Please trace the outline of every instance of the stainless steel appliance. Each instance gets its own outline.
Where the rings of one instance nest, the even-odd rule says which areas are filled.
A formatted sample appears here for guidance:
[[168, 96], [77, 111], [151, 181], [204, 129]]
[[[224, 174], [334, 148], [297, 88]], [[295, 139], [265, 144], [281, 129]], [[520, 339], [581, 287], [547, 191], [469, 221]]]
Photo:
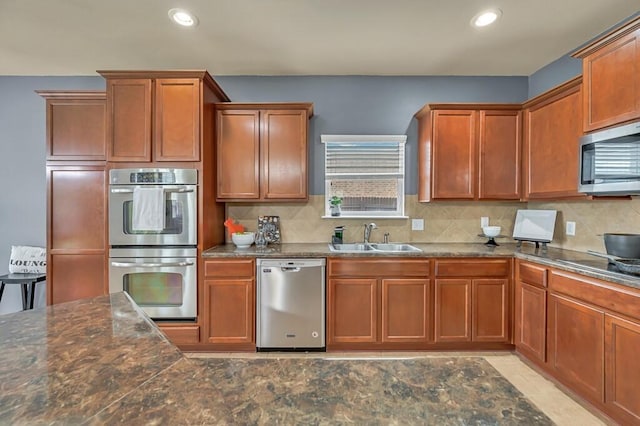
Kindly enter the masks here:
[[109, 282], [110, 292], [126, 291], [139, 306], [154, 320], [196, 320], [197, 313], [197, 169], [142, 168], [138, 169], [114, 169], [110, 171], [109, 206], [109, 242], [111, 247], [109, 255]]
[[153, 319], [176, 320], [195, 320], [197, 313], [197, 248], [179, 248], [159, 247], [157, 248], [118, 248], [110, 250], [109, 275], [109, 281], [110, 293], [126, 291], [139, 306]]
[[257, 309], [256, 334], [258, 350], [325, 350], [325, 299], [325, 259], [257, 259]]
[[[151, 168], [149, 169], [111, 169], [110, 174], [109, 203], [109, 240], [111, 246], [163, 246], [167, 245], [180, 246], [195, 246], [197, 242], [197, 169], [167, 169]], [[163, 192], [165, 200], [163, 228], [156, 230], [137, 230], [134, 226], [134, 193], [141, 188], [157, 188]]]
[[599, 195], [623, 195], [640, 194], [640, 121], [626, 125], [591, 133], [580, 138], [579, 178], [578, 190], [585, 193]]

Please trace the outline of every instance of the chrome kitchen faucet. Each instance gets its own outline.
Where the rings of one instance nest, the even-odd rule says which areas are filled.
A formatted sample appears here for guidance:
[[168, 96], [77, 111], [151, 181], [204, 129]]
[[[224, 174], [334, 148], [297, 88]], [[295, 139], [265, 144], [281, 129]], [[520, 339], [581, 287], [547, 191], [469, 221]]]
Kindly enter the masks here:
[[376, 224], [374, 223], [364, 224], [364, 244], [369, 244], [369, 240], [372, 229], [373, 230], [378, 228]]

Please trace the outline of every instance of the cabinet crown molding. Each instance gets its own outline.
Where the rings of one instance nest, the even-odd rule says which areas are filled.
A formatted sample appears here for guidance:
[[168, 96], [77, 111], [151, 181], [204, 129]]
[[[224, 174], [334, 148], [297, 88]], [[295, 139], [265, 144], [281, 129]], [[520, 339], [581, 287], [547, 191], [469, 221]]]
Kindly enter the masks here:
[[96, 72], [106, 79], [138, 79], [147, 78], [151, 79], [162, 78], [195, 78], [200, 79], [212, 89], [217, 96], [223, 102], [230, 102], [229, 97], [206, 70], [124, 70], [97, 70]]
[[577, 58], [583, 58], [600, 49], [605, 46], [610, 44], [623, 37], [639, 29], [640, 29], [640, 16], [610, 31], [583, 47], [573, 52], [570, 56]]
[[63, 99], [67, 100], [76, 99], [95, 99], [102, 100], [106, 99], [106, 91], [90, 90], [36, 90], [35, 92], [42, 97], [46, 99]]
[[418, 119], [431, 111], [438, 110], [502, 110], [500, 111], [509, 110], [519, 111], [522, 107], [522, 105], [518, 103], [429, 103], [431, 104], [426, 104], [414, 114], [414, 117]]
[[580, 86], [582, 83], [582, 76], [578, 76], [559, 85], [529, 100], [522, 104], [522, 109], [526, 109], [535, 106], [546, 104], [553, 101], [557, 97], [566, 95], [570, 89], [580, 90]]
[[261, 109], [276, 110], [289, 110], [293, 109], [298, 110], [302, 109], [307, 110], [308, 118], [313, 117], [313, 103], [297, 102], [279, 102], [271, 103], [249, 102], [225, 102], [223, 103], [215, 103], [216, 109], [221, 110], [246, 109], [252, 109], [257, 110]]

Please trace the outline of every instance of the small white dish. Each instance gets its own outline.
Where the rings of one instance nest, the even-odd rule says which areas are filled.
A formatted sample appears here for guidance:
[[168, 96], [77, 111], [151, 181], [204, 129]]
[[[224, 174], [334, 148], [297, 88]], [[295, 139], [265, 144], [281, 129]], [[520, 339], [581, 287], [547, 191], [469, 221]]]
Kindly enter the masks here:
[[487, 237], [491, 237], [492, 238], [497, 236], [500, 234], [501, 228], [500, 226], [486, 226], [482, 227], [484, 235]]
[[237, 248], [243, 249], [248, 248], [253, 244], [255, 236], [253, 232], [243, 232], [241, 233], [234, 233], [231, 235], [233, 243], [235, 244]]

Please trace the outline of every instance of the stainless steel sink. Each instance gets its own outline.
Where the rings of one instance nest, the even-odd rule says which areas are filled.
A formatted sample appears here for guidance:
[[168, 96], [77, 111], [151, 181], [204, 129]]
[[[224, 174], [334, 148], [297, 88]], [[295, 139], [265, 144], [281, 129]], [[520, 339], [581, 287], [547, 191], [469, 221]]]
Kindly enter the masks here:
[[351, 243], [349, 244], [329, 244], [330, 251], [335, 252], [341, 252], [354, 253], [370, 251], [372, 252], [376, 250], [369, 244], [359, 243]]
[[348, 244], [329, 244], [329, 248], [331, 252], [352, 253], [361, 253], [365, 252], [376, 253], [395, 253], [420, 252], [423, 251], [409, 244], [403, 243], [372, 243], [368, 244], [360, 243], [352, 243]]
[[369, 245], [371, 245], [375, 250], [387, 252], [421, 252], [422, 250], [413, 246], [409, 244], [403, 243], [373, 243]]

